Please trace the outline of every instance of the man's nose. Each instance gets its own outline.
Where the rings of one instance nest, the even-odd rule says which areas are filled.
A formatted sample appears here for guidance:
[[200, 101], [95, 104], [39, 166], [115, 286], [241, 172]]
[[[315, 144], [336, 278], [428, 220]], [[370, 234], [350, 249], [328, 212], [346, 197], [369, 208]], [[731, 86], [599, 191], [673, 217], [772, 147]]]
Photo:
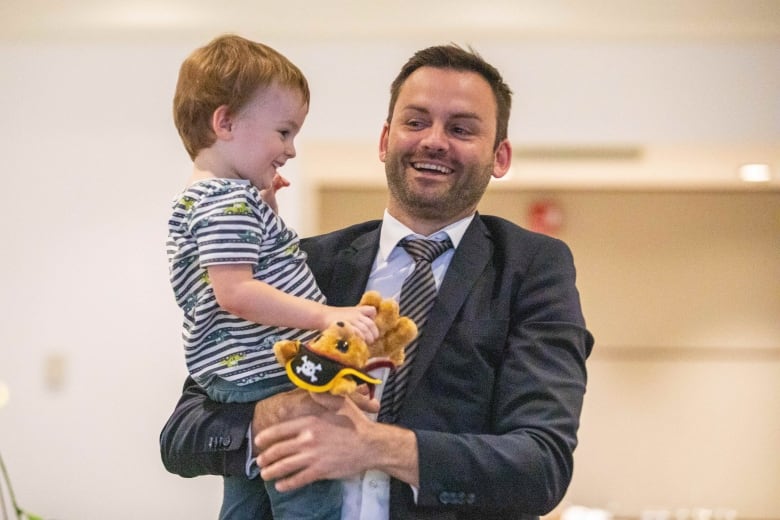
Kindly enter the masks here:
[[448, 141], [446, 131], [443, 125], [433, 124], [426, 131], [421, 143], [423, 147], [430, 150], [437, 151], [448, 149]]

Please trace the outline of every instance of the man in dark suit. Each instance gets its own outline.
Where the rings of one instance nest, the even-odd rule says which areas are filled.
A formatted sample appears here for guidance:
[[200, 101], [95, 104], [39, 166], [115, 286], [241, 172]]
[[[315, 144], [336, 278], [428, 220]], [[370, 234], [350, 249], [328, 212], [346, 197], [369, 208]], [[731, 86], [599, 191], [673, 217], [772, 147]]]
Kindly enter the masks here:
[[491, 177], [501, 178], [511, 166], [511, 147], [506, 135], [512, 94], [497, 71], [474, 53], [451, 45], [420, 50], [408, 61], [391, 87], [390, 111], [380, 139], [380, 158], [385, 164], [390, 196], [384, 218], [301, 241], [314, 274], [331, 305], [354, 305], [366, 289], [378, 289], [385, 296], [396, 296], [413, 262], [397, 241], [409, 235], [452, 241], [454, 247], [432, 262], [439, 293], [422, 330], [400, 409], [387, 423], [371, 421], [364, 412], [378, 412], [378, 404], [359, 394], [346, 398], [295, 391], [253, 404], [215, 404], [191, 380], [161, 435], [162, 459], [169, 470], [184, 476], [219, 474], [244, 480], [251, 447], [265, 479], [274, 480], [281, 491], [326, 478], [345, 479], [354, 475], [345, 505], [353, 518], [507, 519], [532, 517], [551, 511], [563, 497], [571, 479], [578, 426], [586, 382], [585, 362], [594, 342], [583, 320], [571, 252], [562, 241], [530, 232], [500, 218], [479, 215], [475, 210]]

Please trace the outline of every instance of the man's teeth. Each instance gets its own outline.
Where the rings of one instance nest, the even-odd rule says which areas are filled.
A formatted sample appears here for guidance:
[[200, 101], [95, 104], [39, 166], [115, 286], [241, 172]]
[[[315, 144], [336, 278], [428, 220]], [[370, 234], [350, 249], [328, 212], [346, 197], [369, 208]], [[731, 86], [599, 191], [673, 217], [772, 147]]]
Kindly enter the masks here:
[[431, 170], [437, 171], [441, 173], [448, 174], [452, 172], [451, 169], [441, 165], [429, 163], [413, 163], [414, 168], [420, 170], [420, 169]]

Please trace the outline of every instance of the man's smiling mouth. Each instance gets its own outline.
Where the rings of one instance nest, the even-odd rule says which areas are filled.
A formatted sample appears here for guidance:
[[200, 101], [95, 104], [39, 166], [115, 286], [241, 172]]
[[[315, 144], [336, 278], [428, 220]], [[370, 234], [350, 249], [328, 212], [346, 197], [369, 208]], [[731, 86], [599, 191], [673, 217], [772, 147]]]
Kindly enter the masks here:
[[432, 163], [420, 162], [415, 162], [411, 164], [413, 168], [419, 171], [423, 171], [428, 173], [445, 174], [449, 174], [453, 172], [452, 169], [442, 165]]

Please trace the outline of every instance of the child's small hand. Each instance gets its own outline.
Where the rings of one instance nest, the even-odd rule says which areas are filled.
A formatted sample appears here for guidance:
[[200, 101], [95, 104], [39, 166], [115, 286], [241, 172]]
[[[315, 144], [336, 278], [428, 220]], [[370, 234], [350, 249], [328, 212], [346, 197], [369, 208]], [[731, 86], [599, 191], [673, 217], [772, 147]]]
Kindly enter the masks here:
[[341, 321], [348, 323], [359, 337], [360, 336], [367, 344], [373, 343], [379, 336], [379, 331], [374, 321], [376, 314], [376, 307], [366, 305], [365, 306], [347, 307], [329, 307], [324, 321], [329, 324], [334, 322]]
[[379, 331], [374, 320], [377, 309], [372, 306], [365, 305], [354, 308], [360, 313], [356, 320], [352, 320], [349, 322], [367, 344], [370, 344], [377, 340], [379, 336]]
[[260, 195], [264, 202], [270, 206], [274, 212], [278, 214], [278, 205], [276, 199], [276, 192], [282, 188], [290, 186], [290, 182], [280, 174], [277, 173], [274, 178], [270, 187], [260, 191]]
[[285, 187], [289, 187], [291, 182], [284, 177], [278, 173], [274, 177], [272, 185], [274, 192], [275, 192]]

